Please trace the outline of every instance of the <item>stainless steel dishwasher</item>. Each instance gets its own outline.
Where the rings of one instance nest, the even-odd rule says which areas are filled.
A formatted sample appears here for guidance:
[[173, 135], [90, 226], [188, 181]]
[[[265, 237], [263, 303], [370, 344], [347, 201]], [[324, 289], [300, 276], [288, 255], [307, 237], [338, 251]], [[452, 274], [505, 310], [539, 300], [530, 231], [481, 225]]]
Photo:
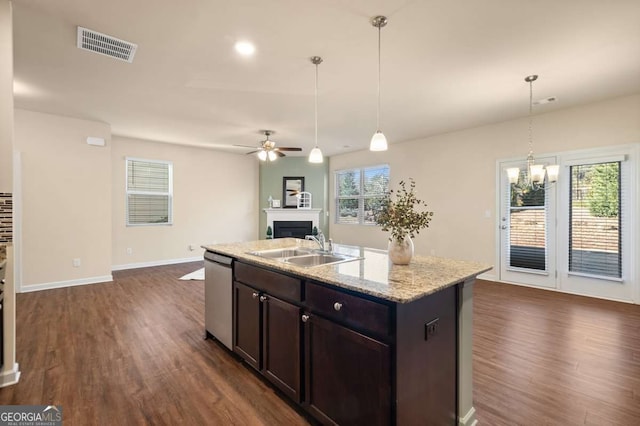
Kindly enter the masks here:
[[233, 259], [207, 251], [206, 250], [204, 255], [205, 271], [205, 327], [207, 334], [212, 336], [218, 340], [232, 351], [232, 269], [231, 267]]

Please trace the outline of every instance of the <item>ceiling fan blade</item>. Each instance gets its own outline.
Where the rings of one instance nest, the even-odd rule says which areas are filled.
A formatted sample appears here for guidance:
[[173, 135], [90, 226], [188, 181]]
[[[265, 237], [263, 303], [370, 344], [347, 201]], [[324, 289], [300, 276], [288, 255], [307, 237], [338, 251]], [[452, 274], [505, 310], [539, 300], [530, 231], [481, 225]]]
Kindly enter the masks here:
[[260, 151], [261, 150], [256, 150], [249, 152], [244, 155], [248, 155], [256, 153]]
[[277, 150], [273, 151], [280, 157], [284, 157], [287, 156], [283, 153]]
[[296, 147], [279, 147], [275, 149], [281, 151], [302, 151], [302, 148]]
[[232, 146], [239, 147], [255, 149], [257, 148], [254, 144], [254, 146], [241, 145], [235, 144]]

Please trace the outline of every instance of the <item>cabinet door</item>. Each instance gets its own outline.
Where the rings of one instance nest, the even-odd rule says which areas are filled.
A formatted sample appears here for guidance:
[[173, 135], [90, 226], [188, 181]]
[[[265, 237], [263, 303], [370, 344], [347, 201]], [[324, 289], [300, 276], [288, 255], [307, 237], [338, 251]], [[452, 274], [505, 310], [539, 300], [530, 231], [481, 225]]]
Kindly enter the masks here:
[[324, 424], [363, 425], [387, 425], [391, 423], [390, 406], [391, 394], [390, 353], [388, 345], [375, 340], [319, 317], [310, 315], [305, 324], [305, 349], [306, 383], [305, 404], [310, 412]]
[[259, 293], [257, 290], [237, 282], [234, 282], [234, 346], [233, 350], [237, 353], [250, 365], [259, 370], [261, 366], [260, 347], [261, 349], [261, 323]]
[[282, 391], [296, 402], [300, 402], [300, 381], [301, 374], [300, 370], [301, 344], [301, 308], [269, 295], [263, 295], [263, 337], [263, 374]]

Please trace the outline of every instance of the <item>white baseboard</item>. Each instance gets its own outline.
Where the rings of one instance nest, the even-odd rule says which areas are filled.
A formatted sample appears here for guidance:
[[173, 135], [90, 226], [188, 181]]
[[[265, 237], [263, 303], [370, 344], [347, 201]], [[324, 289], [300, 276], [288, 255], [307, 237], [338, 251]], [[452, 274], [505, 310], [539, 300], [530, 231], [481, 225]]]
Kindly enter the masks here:
[[471, 407], [464, 417], [459, 417], [458, 422], [458, 426], [475, 426], [479, 423], [475, 417], [475, 408]]
[[486, 272], [481, 274], [476, 277], [478, 279], [490, 281], [497, 281], [497, 277], [495, 273], [492, 273]]
[[16, 384], [19, 380], [20, 376], [19, 366], [18, 363], [14, 363], [12, 370], [0, 373], [0, 388]]
[[149, 267], [167, 265], [192, 262], [203, 260], [203, 255], [197, 257], [174, 259], [163, 260], [155, 261], [134, 263], [118, 265], [112, 265], [112, 271], [116, 271]]
[[79, 279], [46, 283], [29, 285], [22, 285], [20, 289], [20, 293], [23, 293], [37, 291], [60, 288], [90, 284], [109, 282], [113, 281], [113, 277], [110, 273], [110, 275], [99, 276]]

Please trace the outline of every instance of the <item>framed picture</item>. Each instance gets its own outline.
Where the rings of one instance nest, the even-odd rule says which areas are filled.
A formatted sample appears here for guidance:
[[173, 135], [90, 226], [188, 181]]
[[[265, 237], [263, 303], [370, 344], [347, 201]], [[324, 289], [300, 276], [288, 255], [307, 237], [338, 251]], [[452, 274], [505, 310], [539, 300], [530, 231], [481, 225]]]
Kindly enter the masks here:
[[304, 177], [283, 177], [283, 208], [297, 208], [297, 195], [304, 190]]

